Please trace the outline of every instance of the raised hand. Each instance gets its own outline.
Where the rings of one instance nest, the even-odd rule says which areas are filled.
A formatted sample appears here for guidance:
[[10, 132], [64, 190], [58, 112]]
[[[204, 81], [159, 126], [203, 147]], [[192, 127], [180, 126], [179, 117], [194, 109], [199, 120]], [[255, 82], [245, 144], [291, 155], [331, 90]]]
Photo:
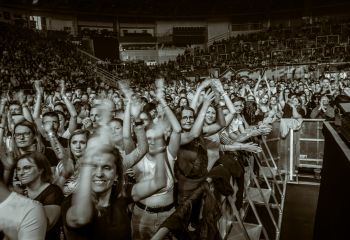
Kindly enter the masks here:
[[165, 88], [164, 79], [162, 78], [158, 78], [160, 79], [156, 79], [155, 84], [158, 90], [159, 89], [164, 90]]
[[93, 126], [92, 120], [88, 117], [86, 117], [82, 120], [83, 128], [84, 129], [91, 129]]
[[141, 102], [140, 102], [138, 98], [136, 101], [132, 101], [130, 108], [130, 112], [131, 116], [135, 119], [138, 119], [140, 115], [142, 108]]
[[44, 95], [43, 94], [43, 90], [44, 91], [42, 86], [41, 85], [40, 80], [35, 80], [34, 83], [34, 88], [36, 92], [36, 94]]
[[209, 86], [211, 84], [212, 80], [213, 79], [208, 79], [204, 80], [200, 85], [199, 88], [202, 90]]
[[47, 122], [43, 123], [43, 128], [47, 134], [52, 134], [53, 132], [53, 126], [52, 122]]
[[217, 91], [222, 94], [224, 91], [221, 81], [218, 79], [213, 79], [211, 82], [211, 87]]
[[102, 99], [101, 102], [98, 107], [99, 112], [98, 110], [100, 117], [100, 124], [101, 126], [105, 126], [109, 123], [112, 118], [113, 113], [112, 111], [114, 107], [114, 103], [111, 100], [107, 99]]
[[128, 82], [124, 81], [118, 81], [118, 85], [120, 89], [121, 90], [128, 101], [131, 101], [133, 93], [133, 92], [130, 88]]
[[215, 93], [209, 89], [207, 91], [203, 96], [203, 103], [206, 103], [211, 104], [212, 102], [215, 98]]
[[62, 98], [66, 96], [65, 81], [64, 80], [60, 80], [59, 87], [60, 85], [60, 93]]

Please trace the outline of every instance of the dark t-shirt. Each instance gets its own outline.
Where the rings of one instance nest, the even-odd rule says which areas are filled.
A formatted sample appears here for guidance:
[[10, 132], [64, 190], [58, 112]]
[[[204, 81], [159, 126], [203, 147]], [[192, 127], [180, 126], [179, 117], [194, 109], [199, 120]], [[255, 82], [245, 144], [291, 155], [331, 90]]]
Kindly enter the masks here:
[[[43, 140], [42, 140], [45, 147], [45, 150], [44, 155], [48, 158], [51, 167], [57, 166], [57, 165], [59, 162], [59, 160], [56, 155], [54, 151], [51, 146], [50, 142], [43, 138]], [[63, 137], [58, 137], [58, 141], [59, 141], [63, 148], [67, 148], [68, 146], [68, 139], [62, 138]]]
[[[56, 205], [61, 206], [62, 203], [64, 199], [64, 196], [61, 189], [56, 185], [54, 184], [50, 184], [47, 188], [38, 195], [34, 200], [40, 202], [43, 206], [48, 205]], [[46, 233], [46, 238], [44, 239], [51, 240], [60, 240], [60, 232], [61, 220], [59, 219], [55, 225]]]
[[[68, 139], [60, 137], [61, 136], [58, 136], [58, 140], [62, 146], [62, 147], [67, 148], [68, 146]], [[49, 141], [47, 141], [44, 137], [43, 139], [43, 143], [45, 147], [50, 148], [51, 148], [51, 145]]]
[[58, 162], [59, 164], [59, 159], [57, 157], [55, 153], [52, 149], [53, 148], [47, 148], [46, 146], [44, 153], [43, 153], [47, 158], [50, 163], [50, 166], [53, 167], [57, 166]]
[[126, 195], [126, 197], [118, 197], [114, 194], [111, 194], [110, 204], [111, 205], [103, 209], [100, 209], [100, 216], [98, 213], [97, 209], [93, 208], [93, 215], [92, 219], [90, 223], [82, 227], [78, 228], [73, 228], [68, 226], [66, 220], [66, 216], [67, 212], [71, 205], [71, 196], [66, 199], [62, 205], [62, 213], [63, 223], [66, 229], [67, 239], [82, 239], [86, 240], [103, 239], [121, 239], [125, 240], [132, 239], [131, 228], [131, 222], [130, 215], [128, 211], [128, 205], [133, 202], [131, 195], [131, 188]]

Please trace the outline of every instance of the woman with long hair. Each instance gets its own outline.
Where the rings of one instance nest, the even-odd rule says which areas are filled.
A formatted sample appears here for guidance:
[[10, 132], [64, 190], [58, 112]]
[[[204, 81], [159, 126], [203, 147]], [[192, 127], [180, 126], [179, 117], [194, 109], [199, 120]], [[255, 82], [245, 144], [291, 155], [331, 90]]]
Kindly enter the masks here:
[[44, 146], [41, 140], [40, 134], [38, 132], [36, 128], [35, 124], [32, 123], [26, 120], [25, 120], [18, 123], [14, 126], [13, 135], [13, 140], [11, 144], [13, 146], [8, 146], [13, 149], [14, 158], [16, 158], [20, 156], [21, 155], [32, 152], [39, 152], [43, 153], [44, 151]]
[[50, 164], [45, 156], [38, 152], [32, 152], [20, 156], [15, 162], [15, 175], [18, 179], [20, 183], [21, 194], [39, 202], [43, 205], [47, 219], [47, 228], [46, 239], [55, 240], [60, 240], [60, 228], [61, 222], [59, 221], [61, 213], [61, 204], [64, 198], [63, 194], [60, 188], [54, 184], [51, 183], [52, 175]]
[[87, 129], [78, 129], [73, 132], [70, 137], [69, 141], [68, 156], [65, 156], [58, 164], [55, 170], [55, 183], [62, 188], [64, 195], [67, 196], [73, 193], [77, 186], [77, 181], [79, 173], [80, 164], [80, 158], [84, 155], [90, 133]]

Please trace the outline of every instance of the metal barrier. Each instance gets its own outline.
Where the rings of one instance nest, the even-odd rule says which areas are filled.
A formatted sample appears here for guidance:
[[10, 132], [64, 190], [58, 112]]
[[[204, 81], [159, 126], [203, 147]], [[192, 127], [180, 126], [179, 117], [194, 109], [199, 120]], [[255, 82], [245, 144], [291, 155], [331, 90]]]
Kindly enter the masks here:
[[324, 137], [322, 131], [323, 124], [324, 120], [322, 119], [305, 119], [302, 126], [303, 127], [299, 130], [300, 134], [299, 143], [299, 149], [298, 156], [296, 164], [297, 167], [304, 167], [309, 168], [318, 169], [322, 167], [323, 156], [324, 142]]
[[[272, 126], [273, 130], [269, 135], [265, 137], [268, 148], [269, 148], [278, 168], [283, 172], [289, 174], [288, 181], [294, 181], [299, 168], [306, 168], [313, 169], [318, 172], [322, 167], [324, 143], [324, 139], [322, 131], [322, 126], [325, 119], [303, 119], [303, 122], [299, 130], [290, 130], [287, 136], [283, 139], [280, 135], [280, 122], [275, 122]], [[267, 160], [271, 158], [271, 156], [267, 156]]]

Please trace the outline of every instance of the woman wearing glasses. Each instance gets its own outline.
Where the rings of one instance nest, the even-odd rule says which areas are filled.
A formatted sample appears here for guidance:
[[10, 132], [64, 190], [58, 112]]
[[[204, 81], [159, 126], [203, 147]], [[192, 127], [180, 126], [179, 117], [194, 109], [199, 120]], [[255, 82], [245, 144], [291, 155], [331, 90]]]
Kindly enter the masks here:
[[28, 121], [24, 120], [16, 124], [14, 128], [13, 138], [13, 142], [10, 145], [8, 150], [11, 152], [13, 151], [14, 155], [15, 158], [20, 156], [21, 155], [32, 152], [36, 151], [37, 152], [42, 152], [44, 151], [44, 147], [41, 141], [40, 135], [37, 132], [36, 128], [34, 124]]
[[13, 172], [19, 181], [20, 193], [29, 198], [38, 201], [43, 205], [47, 220], [47, 228], [46, 239], [55, 240], [60, 240], [60, 229], [61, 221], [59, 221], [61, 213], [61, 208], [60, 206], [64, 198], [63, 194], [60, 188], [54, 184], [51, 184], [52, 174], [50, 164], [45, 156], [38, 152], [30, 152], [32, 153], [27, 153], [18, 158], [15, 162], [15, 167]]

